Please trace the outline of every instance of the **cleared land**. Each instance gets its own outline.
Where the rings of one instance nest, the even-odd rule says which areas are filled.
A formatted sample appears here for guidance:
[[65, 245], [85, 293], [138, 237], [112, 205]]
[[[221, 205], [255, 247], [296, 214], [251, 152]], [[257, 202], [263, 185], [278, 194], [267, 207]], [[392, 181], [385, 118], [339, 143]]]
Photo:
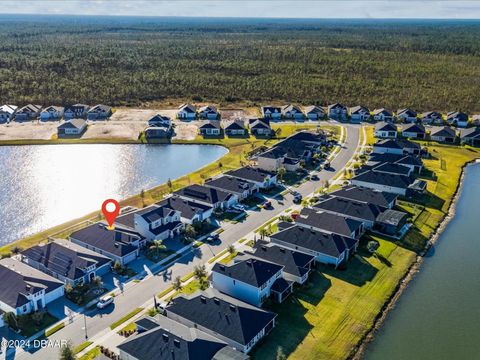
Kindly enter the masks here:
[[[462, 166], [466, 163], [480, 157], [480, 151], [474, 148], [441, 145], [433, 143], [427, 143], [433, 158], [424, 162], [427, 169], [423, 177], [428, 183], [428, 195], [418, 201], [423, 207], [402, 202], [402, 207], [413, 214], [414, 228], [399, 242], [377, 236], [371, 236], [381, 244], [375, 257], [364, 250], [369, 237], [362, 239], [359, 252], [349, 264], [346, 270], [334, 270], [321, 266], [307, 285], [298, 289], [285, 304], [272, 306], [273, 311], [279, 314], [278, 325], [254, 354], [255, 359], [276, 359], [277, 353], [281, 352], [291, 359], [346, 359], [372, 325], [381, 308], [393, 293], [399, 281], [406, 273], [436, 228], [447, 213], [460, 177]], [[436, 174], [436, 180], [432, 179], [431, 173]]]

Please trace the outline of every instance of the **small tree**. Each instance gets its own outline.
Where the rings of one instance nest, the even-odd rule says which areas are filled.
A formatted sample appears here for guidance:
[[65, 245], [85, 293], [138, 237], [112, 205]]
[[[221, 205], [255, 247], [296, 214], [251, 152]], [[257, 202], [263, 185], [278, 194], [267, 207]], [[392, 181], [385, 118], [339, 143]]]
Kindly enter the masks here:
[[13, 255], [14, 254], [16, 255], [19, 254], [22, 250], [22, 248], [18, 246], [14, 246], [11, 251]]
[[260, 235], [262, 240], [264, 240], [265, 237], [269, 235], [269, 232], [267, 228], [263, 228], [259, 230], [259, 235]]
[[367, 242], [367, 248], [370, 253], [374, 254], [379, 247], [379, 243], [376, 241], [372, 241], [374, 240]]
[[59, 360], [75, 360], [76, 358], [72, 343], [69, 340], [69, 342], [61, 347], [60, 351]]
[[227, 247], [227, 251], [231, 254], [235, 253], [236, 250], [234, 245], [230, 245]]
[[180, 277], [181, 276], [177, 276], [174, 280], [172, 286], [173, 284], [173, 288], [175, 291], [179, 291], [182, 290], [182, 281]]
[[19, 330], [18, 329], [18, 324], [16, 315], [12, 312], [6, 312], [8, 313], [4, 313], [3, 318], [4, 321], [9, 327], [15, 331]]
[[208, 285], [206, 280], [207, 276], [207, 273], [205, 265], [201, 265], [199, 266], [195, 266], [194, 269], [194, 276], [198, 281], [200, 285], [200, 287], [203, 291]]
[[281, 346], [277, 348], [276, 360], [286, 360], [287, 358], [287, 357], [284, 352], [282, 347]]
[[283, 180], [283, 179], [286, 173], [286, 169], [284, 167], [280, 167], [278, 170], [277, 175], [282, 182]]
[[195, 229], [195, 227], [190, 224], [187, 224], [185, 228], [184, 235], [186, 240], [189, 242], [193, 241], [196, 237], [197, 236], [197, 232]]
[[161, 252], [165, 250], [166, 248], [166, 246], [164, 245], [162, 240], [154, 240], [150, 246], [149, 248], [152, 252], [153, 253], [155, 258], [159, 258]]
[[113, 266], [113, 271], [116, 273], [122, 272], [123, 268], [120, 262], [118, 260], [116, 261], [115, 262]]
[[96, 276], [91, 280], [93, 281], [91, 281], [94, 286], [98, 288], [102, 287], [103, 283], [102, 278], [98, 276]]
[[170, 177], [167, 181], [167, 185], [170, 191], [172, 191], [173, 185], [171, 180]]

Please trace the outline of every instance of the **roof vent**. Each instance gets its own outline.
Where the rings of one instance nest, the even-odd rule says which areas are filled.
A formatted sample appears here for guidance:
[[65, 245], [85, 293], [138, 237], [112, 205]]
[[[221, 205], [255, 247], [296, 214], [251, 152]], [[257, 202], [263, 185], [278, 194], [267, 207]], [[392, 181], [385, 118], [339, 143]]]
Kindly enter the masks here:
[[232, 305], [230, 305], [230, 309], [234, 312], [236, 311], [236, 306]]
[[261, 248], [262, 250], [267, 251], [267, 250], [266, 246], [262, 246]]
[[206, 304], [206, 298], [203, 296], [200, 297], [202, 303]]
[[165, 342], [168, 342], [169, 340], [169, 336], [168, 335], [164, 333], [163, 335], [162, 333], [162, 337]]
[[180, 341], [178, 339], [174, 339], [174, 345], [178, 348], [180, 348]]
[[213, 299], [215, 304], [219, 305], [220, 304], [220, 300], [219, 299], [215, 297], [214, 299]]
[[286, 251], [284, 248], [280, 248], [280, 252], [285, 253]]

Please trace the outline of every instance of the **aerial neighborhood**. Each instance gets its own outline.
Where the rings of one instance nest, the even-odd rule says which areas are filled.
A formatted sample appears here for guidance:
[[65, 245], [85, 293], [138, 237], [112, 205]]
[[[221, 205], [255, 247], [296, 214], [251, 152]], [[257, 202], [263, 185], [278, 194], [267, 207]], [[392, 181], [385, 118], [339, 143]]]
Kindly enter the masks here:
[[[427, 182], [418, 178], [423, 168], [423, 160], [431, 155], [423, 143], [427, 140], [449, 144], [460, 143], [480, 146], [479, 119], [457, 111], [443, 115], [434, 111], [419, 113], [408, 108], [395, 112], [382, 108], [371, 111], [363, 106], [348, 107], [336, 102], [326, 107], [314, 105], [303, 108], [296, 105], [262, 105], [259, 118], [223, 120], [216, 106], [183, 104], [176, 110], [178, 121], [199, 121], [198, 134], [206, 138], [223, 136], [234, 137], [256, 136], [269, 138], [276, 135], [270, 124], [283, 120], [299, 121], [329, 119], [354, 122], [372, 122], [376, 142], [359, 154], [363, 160], [336, 188], [328, 190], [329, 184], [325, 183], [313, 194], [299, 194], [293, 187], [305, 181], [318, 181], [317, 172], [328, 171], [329, 160], [338, 145], [329, 132], [320, 129], [299, 131], [251, 154], [248, 163], [238, 168], [187, 186], [171, 190], [162, 200], [142, 208], [127, 207], [122, 210], [111, 230], [103, 220], [90, 222], [68, 234], [64, 239], [52, 238], [47, 242], [17, 252], [10, 258], [0, 260], [0, 278], [11, 285], [0, 287], [0, 312], [21, 316], [49, 308], [50, 303], [64, 296], [84, 307], [88, 301], [82, 291], [89, 291], [111, 275], [133, 278], [137, 276], [132, 264], [145, 263], [169, 264], [203, 243], [219, 241], [223, 219], [245, 216], [253, 209], [266, 211], [273, 206], [271, 199], [277, 196], [293, 196], [293, 211], [276, 217], [272, 231], [259, 231], [249, 245], [241, 245], [241, 251], [231, 251], [228, 261], [213, 261], [207, 272], [207, 285], [190, 294], [180, 293], [158, 304], [154, 314], [143, 316], [135, 322], [136, 331], [118, 346], [120, 360], [155, 359], [158, 352], [174, 354], [173, 359], [248, 359], [250, 351], [276, 327], [277, 315], [270, 308], [271, 303], [281, 304], [300, 286], [307, 283], [313, 271], [320, 266], [343, 270], [359, 250], [360, 242], [373, 233], [401, 241], [412, 225], [411, 215], [400, 208], [398, 203], [425, 194]], [[0, 108], [0, 122], [65, 120], [58, 126], [58, 135], [81, 135], [85, 130], [87, 122], [108, 119], [113, 113], [112, 108], [105, 105], [42, 106], [29, 104], [23, 107], [4, 105]], [[149, 119], [145, 132], [146, 139], [172, 137], [175, 125], [170, 117], [158, 114]], [[99, 296], [87, 299], [95, 302]]]

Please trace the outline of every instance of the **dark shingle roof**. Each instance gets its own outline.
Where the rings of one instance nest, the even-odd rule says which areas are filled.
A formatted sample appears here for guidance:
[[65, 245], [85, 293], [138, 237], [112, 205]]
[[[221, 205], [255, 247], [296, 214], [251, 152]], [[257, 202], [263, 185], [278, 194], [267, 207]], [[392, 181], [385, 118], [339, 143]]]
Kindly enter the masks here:
[[225, 130], [244, 130], [245, 128], [245, 124], [243, 120], [239, 119], [235, 119], [227, 122], [226, 121]]
[[171, 304], [166, 309], [168, 313], [173, 313], [214, 332], [224, 336], [243, 345], [247, 345], [250, 341], [276, 317], [276, 314], [258, 308], [218, 292], [213, 289], [209, 289], [198, 293], [191, 297], [180, 296], [172, 300]]
[[225, 275], [231, 278], [256, 287], [259, 288], [284, 268], [282, 267], [284, 266], [253, 258], [245, 258], [244, 260], [228, 265], [223, 265], [217, 262], [213, 267], [212, 271]]
[[372, 153], [369, 158], [368, 163], [373, 165], [377, 165], [381, 163], [396, 163], [405, 165], [409, 165], [422, 166], [422, 160], [417, 156], [411, 155], [389, 154], [382, 154]]
[[333, 197], [325, 200], [321, 200], [313, 206], [317, 209], [322, 209], [327, 211], [352, 217], [365, 220], [374, 221], [382, 209], [377, 206], [373, 204], [358, 201], [354, 200], [336, 197]]
[[376, 221], [380, 223], [397, 226], [405, 219], [408, 215], [404, 212], [388, 209], [382, 213], [378, 216]]
[[220, 202], [228, 201], [232, 196], [232, 194], [227, 192], [196, 184], [178, 190], [174, 194], [182, 197], [186, 197], [195, 200], [209, 203], [209, 204], [213, 205]]
[[250, 129], [271, 129], [268, 119], [262, 119], [264, 120], [258, 119], [249, 119], [249, 125]]
[[60, 240], [42, 245], [38, 245], [24, 250], [21, 254], [26, 257], [45, 266], [48, 270], [72, 280], [78, 279], [82, 277], [86, 274], [85, 269], [90, 266], [94, 265], [98, 268], [110, 262], [110, 259], [71, 242]]
[[384, 116], [393, 116], [392, 111], [389, 110], [384, 108], [379, 108], [381, 109], [374, 109], [373, 111], [374, 115], [384, 114]]
[[83, 127], [86, 123], [87, 122], [83, 119], [77, 118], [78, 119], [73, 119], [69, 121], [67, 121], [57, 127], [59, 129], [63, 129], [72, 128], [79, 129]]
[[462, 139], [467, 138], [479, 138], [480, 136], [480, 128], [478, 127], [474, 127], [466, 129], [465, 129], [461, 131], [461, 137]]
[[197, 213], [202, 213], [208, 211], [212, 209], [212, 207], [207, 205], [201, 204], [191, 200], [186, 200], [174, 195], [174, 196], [168, 198], [156, 203], [156, 205], [178, 211], [181, 213], [181, 217], [188, 219], [193, 219]]
[[408, 176], [397, 175], [369, 170], [352, 178], [352, 181], [356, 180], [364, 182], [388, 186], [405, 189], [413, 182]]
[[452, 111], [447, 113], [447, 120], [452, 120], [457, 119], [461, 121], [468, 121], [468, 114], [461, 112], [456, 111]]
[[397, 194], [389, 193], [362, 187], [354, 186], [348, 186], [340, 189], [331, 193], [329, 195], [350, 199], [370, 203], [384, 208], [388, 208], [390, 203], [392, 203], [398, 196]]
[[380, 122], [375, 125], [375, 130], [378, 131], [397, 131], [397, 126], [394, 124], [386, 122]]
[[195, 113], [196, 111], [196, 107], [190, 104], [183, 104], [178, 107], [179, 111], [184, 111], [190, 113]]
[[456, 137], [456, 131], [453, 129], [447, 126], [442, 126], [444, 127], [435, 127], [431, 128], [430, 132], [430, 136], [441, 137]]
[[221, 129], [220, 121], [212, 120], [210, 121], [209, 121], [199, 127], [201, 129]]
[[76, 239], [81, 242], [87, 244], [111, 254], [122, 257], [137, 250], [137, 247], [131, 244], [131, 242], [141, 238], [138, 234], [129, 233], [120, 229], [110, 230], [107, 229], [105, 224], [100, 223], [96, 223], [75, 232], [70, 235], [71, 238]]
[[409, 117], [415, 117], [417, 116], [417, 112], [409, 108], [402, 108], [404, 109], [399, 109], [397, 112], [397, 116], [400, 115], [406, 114]]
[[308, 113], [312, 113], [323, 114], [325, 112], [323, 108], [318, 106], [313, 105], [305, 107], [304, 111], [308, 114]]
[[372, 170], [376, 171], [389, 173], [394, 174], [409, 176], [411, 169], [408, 167], [404, 165], [392, 163], [383, 163], [373, 168]]
[[216, 188], [227, 192], [236, 193], [242, 193], [246, 191], [251, 191], [256, 186], [253, 183], [236, 177], [223, 175], [219, 177], [205, 182], [205, 186]]
[[424, 126], [420, 124], [412, 123], [411, 124], [407, 124], [402, 127], [402, 132], [406, 132], [415, 133], [425, 134], [426, 131]]
[[257, 168], [246, 166], [235, 170], [228, 171], [226, 174], [231, 176], [250, 181], [259, 182], [263, 182], [269, 177], [274, 177], [276, 173]]
[[357, 240], [333, 233], [329, 233], [312, 229], [308, 229], [300, 226], [294, 226], [287, 229], [283, 230], [271, 235], [271, 238], [296, 246], [302, 247], [307, 249], [334, 257], [338, 257], [345, 251], [357, 243]]
[[326, 232], [331, 232], [346, 236], [351, 236], [352, 233], [361, 228], [362, 222], [337, 214], [332, 214], [324, 211], [320, 211], [317, 209], [303, 208], [296, 220], [296, 223], [324, 230]]
[[364, 106], [359, 105], [350, 108], [350, 113], [353, 114], [365, 112], [369, 113], [370, 112], [369, 109]]
[[420, 149], [421, 147], [420, 145], [414, 142], [404, 139], [384, 139], [386, 140], [381, 140], [374, 144], [374, 147], [380, 147], [394, 149], [403, 149], [407, 148], [416, 149]]

